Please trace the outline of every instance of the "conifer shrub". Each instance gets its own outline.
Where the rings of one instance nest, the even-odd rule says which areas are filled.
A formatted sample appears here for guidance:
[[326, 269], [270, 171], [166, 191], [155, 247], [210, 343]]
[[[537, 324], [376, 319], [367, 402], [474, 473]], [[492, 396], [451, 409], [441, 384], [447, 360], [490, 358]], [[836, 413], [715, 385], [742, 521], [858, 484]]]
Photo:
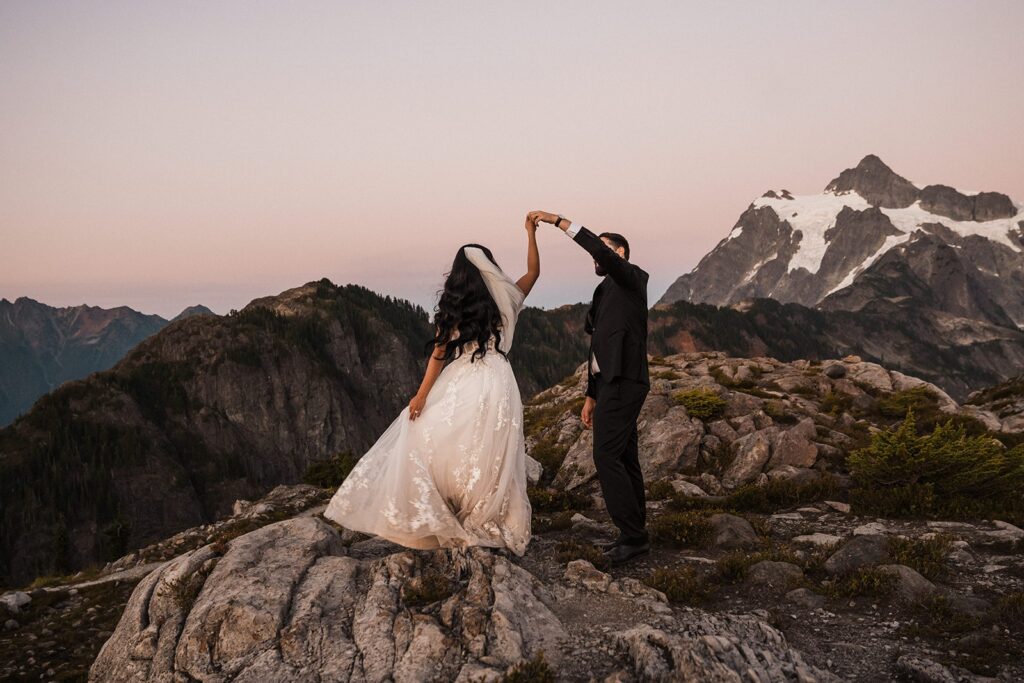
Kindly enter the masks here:
[[859, 512], [898, 517], [919, 517], [940, 516], [964, 519], [998, 515], [1010, 522], [1024, 518], [1024, 502], [1020, 493], [1024, 483], [1024, 445], [1008, 449], [999, 441], [987, 435], [969, 435], [963, 425], [950, 421], [939, 425], [929, 434], [917, 434], [914, 412], [910, 411], [899, 426], [875, 433], [869, 446], [850, 453], [847, 462], [856, 487], [851, 491], [851, 501]]
[[723, 414], [728, 405], [715, 391], [707, 388], [699, 388], [678, 392], [673, 395], [673, 399], [676, 405], [681, 405], [685, 407], [689, 416], [707, 421], [716, 419]]

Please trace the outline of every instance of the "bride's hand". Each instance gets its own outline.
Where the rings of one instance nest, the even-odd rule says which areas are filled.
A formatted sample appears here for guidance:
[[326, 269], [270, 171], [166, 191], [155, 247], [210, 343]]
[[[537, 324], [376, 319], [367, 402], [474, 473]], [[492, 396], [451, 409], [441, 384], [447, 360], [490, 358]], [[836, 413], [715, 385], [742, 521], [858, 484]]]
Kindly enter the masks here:
[[535, 223], [540, 222], [555, 224], [558, 219], [558, 215], [542, 211], [531, 211], [528, 215], [528, 219], [532, 219]]
[[421, 414], [425, 405], [426, 398], [418, 394], [412, 398], [409, 403], [409, 419], [415, 421]]
[[537, 227], [537, 222], [532, 214], [528, 214], [526, 218], [525, 225], [528, 234], [536, 233]]

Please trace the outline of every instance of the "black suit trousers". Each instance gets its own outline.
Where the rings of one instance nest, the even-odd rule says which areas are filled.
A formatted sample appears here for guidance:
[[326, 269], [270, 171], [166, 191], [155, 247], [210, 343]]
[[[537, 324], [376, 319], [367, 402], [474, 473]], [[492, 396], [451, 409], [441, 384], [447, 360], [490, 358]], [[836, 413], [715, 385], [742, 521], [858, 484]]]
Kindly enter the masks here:
[[637, 421], [649, 388], [641, 382], [618, 377], [609, 384], [599, 380], [594, 382], [597, 396], [593, 416], [594, 445], [593, 454], [597, 474], [609, 515], [620, 531], [620, 540], [626, 543], [637, 544], [647, 542], [646, 521], [646, 505], [644, 483], [639, 461]]

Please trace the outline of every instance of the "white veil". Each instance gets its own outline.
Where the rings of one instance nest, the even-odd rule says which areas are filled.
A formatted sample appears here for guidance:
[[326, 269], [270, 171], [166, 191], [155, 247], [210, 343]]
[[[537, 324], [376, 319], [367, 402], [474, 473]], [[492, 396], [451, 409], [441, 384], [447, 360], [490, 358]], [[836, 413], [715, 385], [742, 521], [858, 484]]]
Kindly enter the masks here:
[[463, 249], [468, 260], [480, 271], [489, 292], [497, 305], [503, 320], [501, 336], [500, 350], [506, 353], [510, 350], [518, 315], [526, 296], [514, 281], [492, 262], [479, 247], [467, 247]]

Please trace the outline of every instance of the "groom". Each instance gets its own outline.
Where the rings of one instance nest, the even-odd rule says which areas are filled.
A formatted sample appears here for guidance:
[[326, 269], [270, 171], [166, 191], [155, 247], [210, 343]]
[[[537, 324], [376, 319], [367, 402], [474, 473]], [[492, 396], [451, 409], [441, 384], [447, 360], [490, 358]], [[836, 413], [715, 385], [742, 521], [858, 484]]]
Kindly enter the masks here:
[[593, 455], [599, 481], [609, 514], [620, 532], [618, 539], [607, 547], [606, 555], [614, 566], [622, 564], [650, 550], [645, 526], [646, 516], [644, 482], [639, 462], [637, 420], [649, 389], [647, 354], [647, 293], [648, 273], [629, 261], [629, 244], [622, 235], [606, 232], [599, 236], [560, 215], [535, 210], [529, 215], [533, 220], [550, 223], [561, 229], [593, 257], [596, 274], [604, 279], [596, 288], [584, 328], [591, 337], [587, 391], [581, 418], [585, 425], [594, 430]]

